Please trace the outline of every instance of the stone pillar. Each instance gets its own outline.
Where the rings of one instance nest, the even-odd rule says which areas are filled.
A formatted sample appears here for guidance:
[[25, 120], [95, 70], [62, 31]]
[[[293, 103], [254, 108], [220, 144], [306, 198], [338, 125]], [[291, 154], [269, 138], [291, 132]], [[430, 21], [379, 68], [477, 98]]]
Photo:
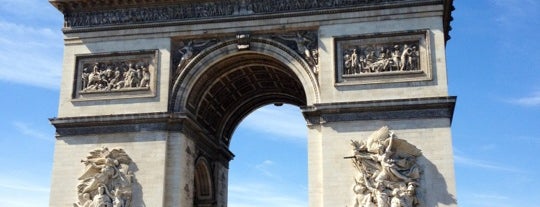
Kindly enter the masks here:
[[[416, 195], [420, 206], [456, 206], [453, 163], [450, 127], [455, 101], [455, 97], [436, 97], [434, 98], [410, 99], [336, 104], [322, 104], [309, 108], [304, 109], [304, 114], [310, 123], [310, 131], [315, 131], [309, 134], [310, 188], [310, 206], [354, 206], [354, 202], [357, 197], [354, 188], [358, 171], [348, 157], [355, 155], [350, 141], [364, 141], [382, 127], [387, 126], [394, 132], [396, 138], [402, 139], [415, 146], [421, 151], [421, 155], [416, 159], [420, 170], [420, 177], [415, 184], [416, 188]], [[389, 198], [393, 198], [388, 191]]]

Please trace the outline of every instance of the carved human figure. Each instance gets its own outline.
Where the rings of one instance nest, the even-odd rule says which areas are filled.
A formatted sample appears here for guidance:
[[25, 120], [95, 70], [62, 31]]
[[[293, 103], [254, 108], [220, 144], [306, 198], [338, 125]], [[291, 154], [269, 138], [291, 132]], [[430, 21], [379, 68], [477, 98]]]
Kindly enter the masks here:
[[75, 207], [93, 207], [91, 206], [92, 204], [92, 200], [90, 199], [90, 195], [89, 193], [85, 193], [83, 194], [81, 195], [83, 196], [80, 196], [79, 202], [75, 203], [74, 206]]
[[377, 207], [389, 207], [389, 194], [384, 185], [382, 182], [376, 182], [376, 188], [373, 188], [368, 185], [366, 185], [371, 191], [375, 196]]
[[[108, 184], [109, 180], [119, 175], [116, 173], [116, 169], [114, 166], [114, 160], [107, 158], [106, 164], [102, 165], [96, 165], [95, 163], [91, 163], [91, 165], [95, 168], [102, 169], [99, 171], [101, 172], [96, 174], [92, 177], [85, 180], [90, 180], [90, 182], [88, 182], [87, 186], [83, 188], [82, 192], [85, 193], [89, 192], [93, 190], [100, 185], [103, 185]], [[113, 162], [112, 164], [109, 162]]]
[[412, 53], [412, 50], [406, 43], [403, 47], [402, 55], [401, 56], [401, 61], [402, 59], [400, 70], [402, 71], [411, 69], [410, 68], [410, 57]]
[[351, 62], [350, 55], [346, 53], [343, 58], [344, 62], [345, 74], [352, 74], [352, 66]]
[[189, 59], [193, 56], [193, 41], [189, 41], [185, 46], [178, 50], [178, 52], [181, 54], [181, 58], [177, 68], [180, 69], [185, 66], [185, 65]]
[[143, 66], [142, 67], [142, 76], [139, 87], [148, 87], [150, 82], [150, 73], [148, 68]]
[[415, 189], [416, 191], [415, 183], [411, 182], [409, 182], [406, 189], [404, 194], [402, 197], [402, 203], [403, 207], [412, 207], [419, 203], [417, 197], [416, 199], [416, 194]]
[[[355, 178], [355, 185], [360, 185], [370, 190], [372, 198], [377, 207], [400, 207], [405, 206], [409, 207], [417, 206], [415, 191], [416, 184], [420, 176], [419, 170], [415, 158], [421, 154], [420, 150], [406, 141], [398, 138], [388, 127], [382, 127], [371, 135], [364, 141], [352, 141], [354, 155], [346, 158], [353, 158], [353, 163], [359, 173]], [[355, 206], [358, 205], [363, 188], [355, 186], [354, 191], [356, 195], [354, 202]]]
[[129, 63], [127, 72], [126, 73], [124, 87], [129, 88], [136, 86], [137, 86], [138, 79], [137, 72], [133, 64], [131, 63]]
[[392, 192], [392, 196], [393, 196], [390, 202], [390, 207], [402, 207], [402, 192], [398, 189], [400, 188], [394, 188]]
[[88, 68], [86, 67], [85, 66], [81, 75], [81, 90], [84, 90], [88, 85], [89, 77], [90, 73]]
[[353, 188], [354, 193], [355, 191], [356, 196], [354, 200], [353, 207], [375, 207], [375, 205], [372, 201], [372, 193], [366, 188], [364, 184], [360, 183], [357, 183]]
[[[121, 148], [114, 148], [110, 150], [106, 147], [89, 152], [91, 153], [86, 158], [80, 161], [85, 164], [85, 172], [79, 177], [80, 183], [77, 187], [78, 195], [80, 195], [77, 203], [73, 203], [75, 207], [130, 207], [132, 190], [133, 173], [129, 168], [129, 164], [132, 163], [131, 159]], [[108, 189], [116, 189], [109, 193]]]
[[418, 51], [416, 46], [414, 44], [411, 48], [411, 54], [409, 58], [410, 58], [409, 63], [411, 66], [411, 70], [418, 70], [419, 68], [419, 51]]
[[111, 89], [118, 89], [122, 87], [123, 87], [123, 83], [124, 83], [121, 77], [121, 73], [119, 67], [116, 67], [114, 71], [114, 77], [111, 79], [110, 79], [108, 87], [109, 87], [109, 91]]
[[351, 61], [351, 74], [353, 73], [357, 73], [359, 72], [358, 67], [358, 55], [356, 49], [353, 49], [350, 59]]
[[93, 89], [97, 88], [98, 85], [101, 80], [100, 76], [99, 65], [98, 63], [95, 63], [92, 69], [92, 71], [88, 76], [88, 83], [85, 89]]
[[297, 32], [295, 37], [287, 37], [281, 36], [279, 37], [285, 40], [294, 41], [296, 45], [297, 49], [297, 52], [303, 56], [310, 65], [314, 66], [316, 65], [316, 61], [313, 56], [310, 50], [309, 51], [309, 47], [312, 42], [312, 40], [301, 35], [301, 33]]
[[401, 54], [399, 45], [395, 44], [397, 45], [394, 45], [394, 50], [393, 50], [391, 55], [392, 57], [392, 66], [393, 70], [399, 70], [400, 66], [401, 59], [400, 61]]
[[125, 202], [122, 196], [122, 194], [120, 190], [121, 189], [116, 189], [114, 192], [113, 199], [114, 197], [113, 202], [113, 207], [126, 207]]
[[98, 192], [94, 197], [92, 203], [93, 207], [113, 207], [112, 201], [110, 197], [107, 192], [107, 190], [105, 186], [101, 186], [98, 188]]

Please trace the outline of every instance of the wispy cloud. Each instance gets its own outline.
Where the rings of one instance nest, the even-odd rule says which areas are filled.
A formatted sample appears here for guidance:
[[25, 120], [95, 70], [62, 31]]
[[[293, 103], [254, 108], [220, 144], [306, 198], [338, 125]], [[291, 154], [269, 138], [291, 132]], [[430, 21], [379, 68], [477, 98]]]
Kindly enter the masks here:
[[11, 178], [9, 179], [1, 179], [0, 182], [0, 188], [6, 189], [19, 191], [34, 192], [49, 193], [50, 189], [45, 187], [33, 185], [22, 181]]
[[525, 106], [540, 106], [540, 91], [537, 91], [528, 96], [520, 98], [510, 100], [510, 102], [518, 105]]
[[520, 169], [491, 162], [476, 159], [455, 154], [454, 156], [454, 160], [457, 165], [463, 165], [472, 167], [485, 169], [490, 170], [502, 171], [516, 173], [526, 173], [526, 172]]
[[537, 15], [537, 11], [540, 4], [535, 0], [492, 0], [493, 4], [498, 10], [496, 20], [500, 23], [505, 26], [512, 26], [519, 25], [514, 21], [517, 19], [523, 19], [528, 17], [532, 15]]
[[482, 199], [499, 200], [506, 200], [511, 199], [507, 196], [504, 196], [496, 194], [481, 194], [476, 193], [472, 194], [472, 196], [478, 199]]
[[0, 62], [3, 62], [0, 66], [0, 80], [17, 83], [52, 89], [57, 89], [60, 83], [60, 76], [62, 68], [61, 64], [62, 58], [62, 35], [59, 29], [57, 31], [46, 27], [35, 27], [25, 23], [0, 20], [0, 49]]
[[259, 171], [264, 175], [270, 177], [275, 177], [275, 176], [270, 170], [275, 163], [273, 161], [269, 160], [266, 160], [261, 163], [256, 165], [255, 168]]
[[245, 119], [243, 121], [239, 127], [245, 127], [254, 130], [272, 134], [277, 138], [286, 140], [287, 141], [302, 141], [306, 139], [307, 133], [306, 123], [302, 116], [299, 108], [289, 105], [285, 105], [280, 107], [268, 106], [261, 108], [252, 113]]
[[44, 207], [48, 206], [48, 197], [50, 192], [49, 188], [34, 184], [30, 182], [17, 177], [13, 176], [0, 175], [0, 206], [21, 207]]
[[272, 184], [262, 183], [234, 183], [229, 186], [229, 206], [236, 207], [273, 207], [277, 206], [282, 207], [303, 207], [307, 206], [307, 198], [300, 197], [298, 194], [292, 194], [285, 191], [276, 189]]
[[55, 141], [52, 139], [52, 135], [49, 135], [41, 131], [39, 131], [33, 128], [29, 125], [21, 122], [13, 122], [14, 127], [22, 134], [33, 138], [43, 140], [53, 142], [51, 141]]
[[38, 0], [0, 0], [0, 11], [4, 14], [9, 14], [8, 16], [12, 17], [37, 20], [43, 21], [41, 20], [54, 17], [59, 17], [60, 13], [59, 11], [55, 11], [56, 9], [51, 5], [50, 5], [48, 1]]

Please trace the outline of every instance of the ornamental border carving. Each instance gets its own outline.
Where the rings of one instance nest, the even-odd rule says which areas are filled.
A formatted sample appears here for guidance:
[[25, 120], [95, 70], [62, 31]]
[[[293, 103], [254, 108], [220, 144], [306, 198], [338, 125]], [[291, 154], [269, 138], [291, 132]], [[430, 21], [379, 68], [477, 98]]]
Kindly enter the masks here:
[[426, 29], [398, 32], [369, 34], [358, 36], [336, 37], [334, 41], [335, 49], [336, 86], [376, 84], [418, 81], [429, 81], [433, 79], [433, 74], [431, 60], [430, 31]]
[[158, 80], [158, 64], [159, 50], [154, 50], [127, 51], [119, 52], [76, 55], [76, 65], [74, 73], [74, 77], [72, 101], [105, 100], [116, 99], [154, 97], [156, 94], [156, 88]]
[[[54, 3], [58, 8], [64, 12], [65, 16], [64, 28], [68, 31], [74, 29], [104, 27], [123, 25], [172, 22], [178, 22], [196, 20], [206, 20], [214, 18], [223, 19], [234, 17], [245, 16], [255, 19], [265, 18], [269, 15], [292, 16], [335, 13], [342, 9], [345, 12], [397, 7], [407, 5], [426, 5], [440, 3], [435, 0], [418, 0], [414, 1], [406, 0], [260, 0], [256, 1], [252, 0], [228, 0], [226, 1], [208, 1], [173, 3], [159, 3], [140, 8], [133, 7], [133, 5], [121, 5], [121, 2], [116, 2], [117, 5], [110, 5], [109, 7], [84, 3]], [[96, 7], [101, 10], [95, 11]]]

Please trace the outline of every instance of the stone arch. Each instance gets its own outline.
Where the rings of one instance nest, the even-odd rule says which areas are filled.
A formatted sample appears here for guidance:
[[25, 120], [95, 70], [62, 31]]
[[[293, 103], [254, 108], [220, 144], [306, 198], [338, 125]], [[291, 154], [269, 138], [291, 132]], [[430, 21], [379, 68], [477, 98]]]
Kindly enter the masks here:
[[319, 88], [316, 75], [308, 64], [297, 52], [278, 42], [264, 38], [255, 38], [251, 40], [249, 50], [237, 50], [236, 40], [226, 41], [215, 45], [202, 51], [190, 61], [175, 79], [172, 94], [171, 111], [183, 113], [197, 122], [205, 132], [221, 140], [228, 146], [230, 139], [235, 127], [244, 117], [257, 108], [267, 104], [276, 104], [287, 103], [299, 106], [305, 106], [318, 103], [320, 99]]
[[195, 206], [205, 206], [206, 204], [210, 204], [214, 202], [214, 187], [213, 183], [212, 174], [208, 162], [204, 157], [200, 157], [195, 164], [194, 187], [194, 197], [193, 201]]

